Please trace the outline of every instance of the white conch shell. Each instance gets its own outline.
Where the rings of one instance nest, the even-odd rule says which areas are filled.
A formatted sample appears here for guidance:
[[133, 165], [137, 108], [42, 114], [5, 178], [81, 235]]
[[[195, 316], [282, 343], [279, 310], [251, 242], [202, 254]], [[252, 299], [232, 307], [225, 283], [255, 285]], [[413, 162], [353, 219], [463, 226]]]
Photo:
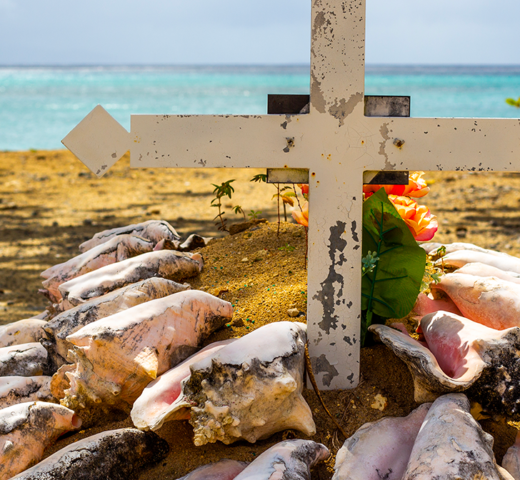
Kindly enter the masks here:
[[0, 410], [0, 480], [6, 480], [41, 460], [45, 448], [54, 443], [57, 438], [65, 432], [79, 428], [82, 421], [70, 410], [62, 406], [51, 403], [37, 402], [30, 402], [16, 405]]
[[22, 377], [20, 376], [9, 376], [7, 377], [0, 377], [0, 409], [6, 408], [13, 405], [34, 401], [41, 401], [54, 402], [55, 399], [50, 390], [50, 385], [51, 377], [47, 376]]
[[22, 344], [38, 342], [43, 333], [43, 328], [47, 322], [43, 320], [33, 318], [29, 318], [0, 326], [0, 348], [8, 347], [14, 345], [20, 345]]
[[100, 297], [95, 298], [57, 315], [43, 327], [43, 338], [39, 340], [47, 350], [54, 371], [66, 362], [68, 351], [72, 348], [72, 344], [66, 340], [67, 336], [96, 321], [143, 303], [187, 290], [191, 287], [187, 284], [181, 284], [159, 277], [154, 277], [135, 283], [131, 284]]
[[108, 241], [116, 236], [127, 234], [135, 235], [152, 241], [156, 244], [163, 239], [169, 240], [175, 244], [180, 243], [180, 237], [172, 226], [167, 222], [163, 220], [150, 220], [145, 222], [107, 230], [95, 234], [93, 238], [81, 244], [79, 250], [83, 252]]
[[155, 380], [148, 384], [133, 406], [131, 413], [133, 423], [139, 429], [156, 431], [167, 421], [186, 419], [190, 419], [190, 406], [182, 395], [181, 383], [191, 375], [190, 366], [206, 357], [215, 353], [225, 346], [237, 340], [235, 339], [227, 340], [213, 343], [188, 358], [177, 366], [161, 375]]
[[310, 409], [302, 396], [304, 365], [304, 348], [306, 340], [306, 325], [295, 322], [277, 322], [262, 327], [243, 337], [212, 355], [192, 365], [190, 378], [183, 383], [183, 394], [187, 403], [194, 405], [190, 422], [194, 428], [194, 441], [197, 446], [220, 441], [229, 444], [243, 438], [252, 443], [284, 429], [295, 429], [312, 436], [315, 432], [315, 426]]
[[181, 281], [187, 278], [197, 276], [202, 269], [203, 265], [202, 255], [198, 254], [185, 253], [169, 250], [161, 250], [147, 253], [104, 267], [73, 279], [58, 286], [63, 298], [63, 303], [69, 304], [71, 308], [89, 300], [130, 284], [152, 277], [161, 277], [176, 281]]
[[520, 416], [520, 363], [519, 359], [520, 343], [520, 328], [516, 327], [501, 331], [494, 330], [454, 314], [440, 311], [422, 318], [418, 329], [423, 335], [429, 349], [403, 333], [382, 325], [373, 325], [368, 329], [373, 332], [407, 364], [414, 381], [414, 395], [417, 402], [432, 401], [443, 393], [465, 392], [471, 400], [480, 403], [486, 412], [511, 416], [516, 418]]
[[277, 480], [311, 480], [310, 470], [313, 466], [329, 457], [330, 453], [328, 449], [322, 444], [307, 440], [286, 440], [275, 445], [263, 453], [235, 478], [235, 480], [258, 480], [262, 479]]
[[122, 261], [129, 258], [152, 251], [154, 247], [154, 242], [136, 236], [128, 235], [120, 235], [86, 252], [71, 259], [64, 263], [53, 266], [41, 273], [41, 276], [46, 279], [42, 284], [48, 291], [47, 295], [55, 303], [61, 301], [61, 294], [58, 289], [59, 285], [80, 276], [111, 264]]
[[78, 479], [87, 480], [116, 479], [136, 479], [140, 469], [149, 464], [162, 460], [168, 454], [169, 448], [168, 443], [152, 432], [144, 432], [134, 429], [126, 428], [117, 430], [107, 431], [77, 441], [63, 448], [31, 468], [16, 476], [12, 480], [32, 480], [53, 479], [74, 480]]
[[47, 358], [47, 352], [40, 343], [33, 342], [19, 345], [13, 345], [8, 347], [0, 348], [0, 377], [5, 376], [22, 376], [26, 377], [43, 375], [49, 373]]
[[480, 277], [456, 272], [444, 276], [438, 284], [432, 286], [432, 292], [440, 290], [446, 293], [457, 306], [465, 317], [494, 329], [501, 330], [515, 326], [520, 326], [520, 285], [494, 277]]
[[497, 256], [508, 257], [509, 255], [502, 252], [497, 251], [483, 248], [479, 246], [469, 243], [455, 242], [450, 244], [430, 243], [423, 243], [419, 245], [430, 255], [433, 256], [437, 256], [439, 248], [444, 247], [445, 249], [445, 254], [450, 254], [455, 252], [464, 251], [471, 251], [493, 255]]
[[515, 442], [507, 451], [502, 461], [502, 467], [507, 470], [511, 476], [514, 480], [520, 480], [520, 431], [517, 435]]
[[450, 394], [441, 397], [434, 402], [429, 411], [417, 436], [403, 480], [450, 479], [470, 479], [503, 480], [498, 471], [493, 451], [493, 440], [492, 436], [484, 432], [479, 424], [470, 414], [470, 403], [464, 394]]
[[186, 358], [195, 351], [203, 340], [232, 317], [232, 304], [204, 292], [190, 290], [142, 304], [97, 321], [84, 327], [66, 338], [75, 346], [71, 356], [75, 359], [76, 371], [66, 373], [71, 385], [61, 403], [71, 408], [84, 408], [87, 404], [101, 406], [112, 406], [122, 410], [129, 410], [148, 383]]
[[226, 459], [224, 459], [216, 463], [205, 465], [176, 480], [232, 480], [246, 468], [249, 464], [249, 463]]
[[464, 274], [473, 275], [479, 277], [495, 277], [499, 279], [514, 283], [520, 284], [520, 274], [510, 271], [502, 270], [493, 266], [481, 263], [475, 262], [477, 263], [467, 263], [462, 267], [456, 270], [456, 274]]
[[375, 422], [365, 424], [346, 440], [343, 446], [337, 453], [333, 480], [378, 480], [382, 479], [389, 480], [401, 480], [407, 467], [415, 440], [431, 405], [430, 403], [421, 405], [406, 417], [385, 417]]
[[520, 259], [506, 254], [493, 254], [489, 252], [484, 252], [468, 250], [462, 250], [450, 253], [437, 260], [435, 264], [439, 266], [443, 265], [448, 267], [459, 268], [469, 263], [480, 263], [492, 266], [501, 270], [514, 272], [520, 275]]

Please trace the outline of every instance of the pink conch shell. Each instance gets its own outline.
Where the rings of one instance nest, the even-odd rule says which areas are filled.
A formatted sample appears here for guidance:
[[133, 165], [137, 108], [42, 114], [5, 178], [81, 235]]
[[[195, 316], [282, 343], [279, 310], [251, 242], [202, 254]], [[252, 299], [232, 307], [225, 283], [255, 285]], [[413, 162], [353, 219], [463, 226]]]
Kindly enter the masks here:
[[231, 319], [233, 311], [230, 303], [200, 291], [185, 291], [143, 304], [97, 321], [84, 327], [66, 338], [75, 347], [71, 354], [76, 364], [76, 371], [66, 373], [71, 385], [61, 403], [72, 408], [85, 408], [86, 404], [101, 406], [111, 406], [128, 411], [149, 382], [173, 367], [193, 353], [207, 336]]
[[428, 348], [400, 332], [382, 325], [373, 325], [368, 329], [373, 332], [407, 364], [414, 380], [415, 398], [417, 402], [432, 401], [441, 394], [455, 392], [465, 392], [471, 400], [480, 403], [487, 412], [519, 417], [520, 389], [520, 364], [517, 353], [520, 349], [520, 328], [515, 327], [502, 331], [497, 331], [451, 313], [441, 311], [423, 317], [418, 330], [423, 336]]
[[51, 377], [47, 376], [21, 377], [22, 376], [10, 376], [6, 377], [0, 377], [0, 409], [6, 408], [16, 404], [37, 401], [55, 402], [55, 400], [50, 390], [50, 385]]
[[187, 475], [180, 478], [177, 480], [232, 480], [244, 470], [249, 464], [245, 462], [241, 462], [233, 460], [224, 459], [216, 463], [206, 465], [198, 468]]
[[81, 244], [79, 248], [81, 252], [85, 252], [96, 246], [108, 241], [116, 236], [127, 234], [138, 236], [150, 240], [155, 244], [163, 239], [167, 239], [175, 243], [180, 243], [180, 237], [174, 229], [168, 222], [161, 220], [151, 220], [142, 223], [106, 230], [95, 234], [93, 238]]
[[62, 406], [50, 403], [38, 402], [28, 402], [19, 404], [0, 410], [0, 480], [6, 480], [19, 473], [41, 460], [45, 448], [54, 443], [59, 436], [68, 431], [78, 429], [81, 425], [81, 420], [70, 410]]
[[48, 291], [49, 297], [54, 303], [58, 303], [62, 298], [58, 288], [62, 284], [70, 280], [108, 265], [125, 260], [132, 257], [152, 251], [154, 247], [153, 241], [130, 235], [120, 235], [71, 259], [64, 263], [56, 265], [42, 272], [41, 276], [46, 279], [42, 284]]
[[30, 318], [30, 319], [21, 320], [0, 326], [0, 348], [28, 343], [38, 342], [42, 335], [43, 332], [42, 328], [48, 323], [43, 320]]
[[433, 291], [440, 290], [446, 293], [457, 306], [465, 317], [494, 329], [501, 330], [520, 325], [520, 285], [516, 284], [493, 277], [479, 277], [465, 274], [454, 273], [443, 276], [441, 282], [431, 287]]
[[125, 479], [132, 480], [137, 479], [141, 469], [146, 466], [164, 459], [169, 451], [168, 443], [152, 432], [144, 432], [134, 429], [126, 428], [117, 430], [107, 431], [74, 442], [63, 448], [31, 468], [16, 476], [11, 480], [92, 480]]
[[520, 275], [520, 259], [506, 254], [497, 254], [485, 253], [477, 251], [463, 250], [465, 251], [457, 251], [446, 255], [434, 263], [439, 266], [442, 264], [447, 267], [459, 268], [469, 263], [481, 263], [506, 271], [511, 271]]
[[264, 479], [311, 480], [310, 469], [318, 463], [328, 458], [330, 454], [329, 450], [322, 444], [307, 440], [286, 440], [275, 445], [263, 453], [235, 478], [235, 480], [257, 480]]
[[76, 306], [90, 299], [104, 295], [112, 291], [130, 284], [152, 277], [163, 277], [177, 282], [198, 275], [204, 265], [200, 254], [183, 253], [170, 250], [162, 250], [147, 253], [104, 267], [71, 280], [58, 286], [63, 298], [63, 303], [67, 302], [71, 307]]
[[434, 299], [430, 296], [423, 293], [419, 293], [416, 303], [413, 309], [415, 314], [422, 317], [422, 316], [439, 311], [445, 311], [456, 314], [461, 315], [461, 313], [458, 308], [449, 297]]
[[495, 277], [499, 279], [514, 283], [520, 284], [520, 274], [511, 271], [507, 271], [488, 265], [480, 263], [469, 263], [456, 270], [456, 273], [461, 274], [465, 274], [472, 275], [480, 277]]
[[210, 344], [175, 367], [169, 370], [147, 385], [139, 398], [135, 401], [131, 413], [132, 420], [135, 426], [140, 429], [157, 431], [167, 421], [186, 419], [190, 419], [190, 409], [191, 405], [186, 403], [181, 393], [181, 383], [191, 375], [190, 366], [206, 357], [215, 353], [225, 346], [237, 340], [231, 339]]
[[68, 350], [72, 349], [72, 344], [66, 340], [67, 336], [96, 321], [140, 304], [186, 290], [191, 287], [187, 284], [181, 284], [159, 277], [155, 277], [131, 284], [100, 297], [95, 298], [59, 314], [46, 324], [43, 329], [43, 337], [39, 342], [47, 349], [53, 372], [66, 362]]
[[415, 441], [407, 468], [402, 480], [437, 479], [470, 479], [503, 480], [499, 473], [493, 452], [493, 438], [483, 430], [477, 421], [470, 415], [470, 403], [464, 394], [448, 394], [437, 399], [430, 408]]
[[360, 428], [347, 440], [337, 454], [335, 463], [333, 480], [388, 480], [401, 480], [406, 469], [415, 440], [431, 405], [430, 403], [421, 405], [406, 417], [386, 417], [374, 422], [365, 424]]
[[50, 374], [48, 365], [47, 352], [40, 343], [32, 342], [27, 344], [13, 345], [8, 347], [0, 348], [0, 377], [7, 376], [22, 376], [26, 377], [44, 375]]
[[229, 444], [243, 438], [252, 443], [285, 429], [297, 429], [308, 435], [315, 434], [315, 426], [310, 408], [302, 397], [304, 365], [304, 348], [306, 340], [306, 325], [295, 322], [276, 322], [264, 326], [243, 337], [191, 366], [191, 376], [183, 384], [183, 396], [192, 407], [190, 422], [194, 428], [194, 443], [198, 446], [219, 441]]
[[514, 480], [520, 480], [520, 431], [517, 435], [515, 442], [507, 451], [502, 461], [502, 467], [511, 475]]

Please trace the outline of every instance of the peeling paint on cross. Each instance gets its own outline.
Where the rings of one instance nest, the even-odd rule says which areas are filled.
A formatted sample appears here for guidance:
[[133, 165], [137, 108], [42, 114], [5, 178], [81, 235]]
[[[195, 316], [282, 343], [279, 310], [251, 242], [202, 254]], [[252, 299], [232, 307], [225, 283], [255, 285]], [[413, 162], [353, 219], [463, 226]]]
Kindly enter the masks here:
[[100, 107], [96, 107], [62, 142], [99, 177], [129, 149], [132, 167], [220, 167], [305, 168], [309, 170], [310, 197], [308, 287], [308, 332], [312, 362], [319, 386], [323, 389], [355, 388], [359, 380], [361, 286], [362, 186], [364, 170], [423, 170], [520, 171], [520, 119], [436, 119], [364, 117], [365, 0], [312, 0], [311, 89], [310, 113], [299, 115], [234, 116], [132, 115], [129, 134]]

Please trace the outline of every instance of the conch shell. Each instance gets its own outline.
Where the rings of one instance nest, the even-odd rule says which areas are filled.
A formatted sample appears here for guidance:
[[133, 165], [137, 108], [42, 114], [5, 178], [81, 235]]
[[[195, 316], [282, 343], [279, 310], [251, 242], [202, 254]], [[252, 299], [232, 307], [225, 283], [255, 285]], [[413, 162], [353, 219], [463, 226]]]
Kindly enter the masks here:
[[191, 376], [183, 385], [183, 396], [186, 403], [193, 405], [190, 423], [194, 428], [194, 443], [199, 446], [219, 440], [227, 445], [243, 438], [252, 443], [285, 429], [297, 429], [308, 435], [315, 434], [315, 426], [310, 409], [302, 395], [304, 367], [304, 349], [306, 341], [306, 325], [295, 322], [278, 322], [261, 327], [191, 366]]
[[432, 401], [440, 395], [447, 393], [464, 392], [473, 401], [479, 402], [487, 412], [520, 418], [520, 328], [516, 327], [501, 331], [494, 330], [454, 314], [441, 311], [423, 316], [418, 331], [423, 335], [425, 343], [417, 341], [403, 333], [383, 325], [373, 325], [368, 328], [400, 358], [406, 363], [413, 377], [415, 400], [420, 403]]

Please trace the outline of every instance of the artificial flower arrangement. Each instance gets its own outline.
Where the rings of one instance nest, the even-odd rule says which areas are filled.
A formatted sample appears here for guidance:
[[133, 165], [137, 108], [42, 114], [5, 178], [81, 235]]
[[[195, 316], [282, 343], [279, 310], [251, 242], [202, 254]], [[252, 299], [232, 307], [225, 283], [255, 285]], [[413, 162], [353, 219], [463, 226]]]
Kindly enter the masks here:
[[[384, 323], [387, 318], [404, 318], [413, 308], [420, 291], [426, 265], [426, 253], [416, 242], [421, 241], [431, 241], [438, 228], [438, 221], [426, 206], [418, 204], [415, 198], [421, 198], [428, 194], [430, 189], [423, 178], [424, 172], [414, 172], [410, 174], [408, 185], [364, 185], [362, 264], [362, 310], [361, 341], [364, 345], [367, 328], [373, 323]], [[308, 228], [309, 185], [299, 185], [306, 202], [302, 204], [301, 208], [292, 212], [293, 218], [298, 223]]]

